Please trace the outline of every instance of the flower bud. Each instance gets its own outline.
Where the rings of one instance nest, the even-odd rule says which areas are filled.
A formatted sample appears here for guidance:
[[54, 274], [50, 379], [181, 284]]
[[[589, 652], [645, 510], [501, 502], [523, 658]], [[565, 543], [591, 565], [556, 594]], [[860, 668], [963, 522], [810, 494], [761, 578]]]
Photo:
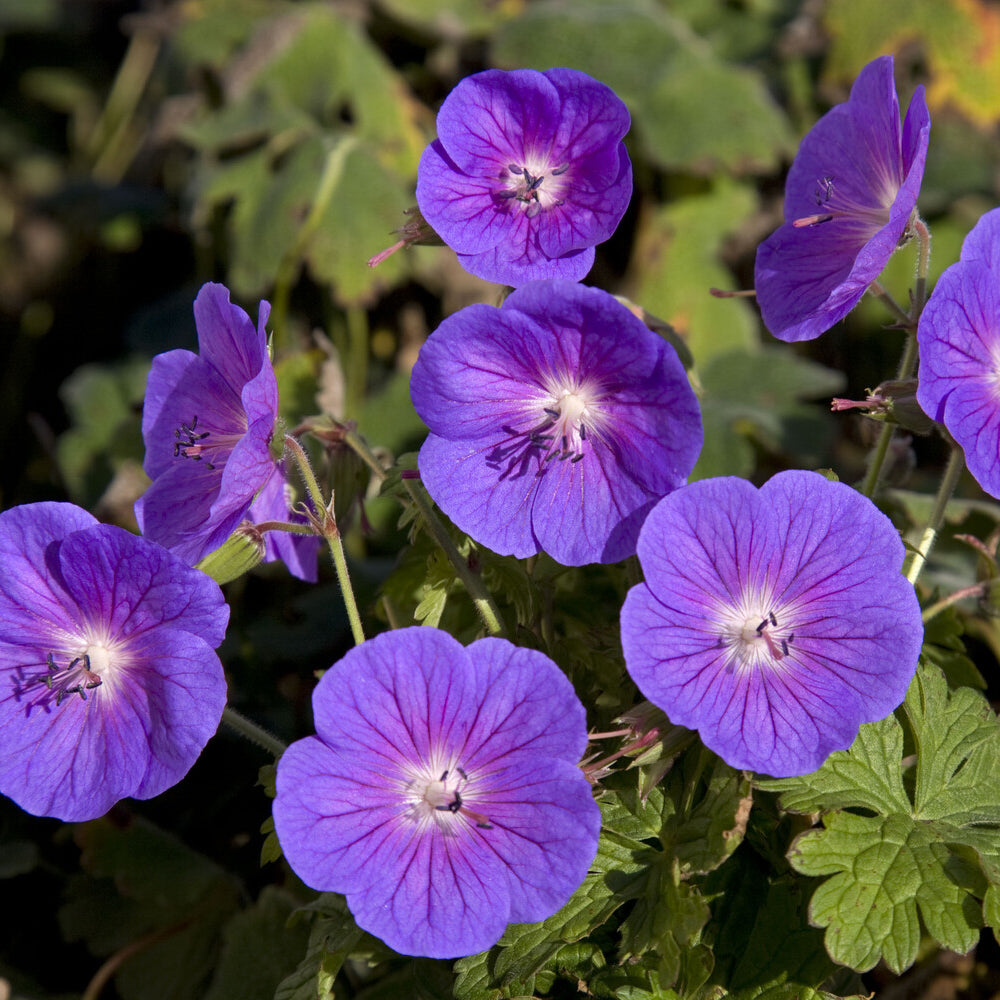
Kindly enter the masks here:
[[207, 555], [196, 564], [196, 568], [205, 573], [220, 585], [228, 582], [250, 571], [262, 561], [265, 553], [265, 544], [263, 534], [253, 525], [245, 523], [238, 527], [222, 546]]

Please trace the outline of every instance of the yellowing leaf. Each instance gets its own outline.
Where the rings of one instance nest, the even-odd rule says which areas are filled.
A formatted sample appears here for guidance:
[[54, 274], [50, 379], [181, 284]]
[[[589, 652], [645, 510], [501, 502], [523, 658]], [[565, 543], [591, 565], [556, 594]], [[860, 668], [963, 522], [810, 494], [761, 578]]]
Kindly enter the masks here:
[[954, 106], [980, 127], [985, 128], [1000, 120], [1000, 9], [982, 0], [883, 0], [878, 4], [866, 0], [829, 0], [823, 21], [831, 37], [827, 74], [847, 84], [865, 64], [878, 55], [901, 50], [905, 44], [917, 41], [923, 46], [930, 71], [927, 99], [932, 112], [948, 105]]

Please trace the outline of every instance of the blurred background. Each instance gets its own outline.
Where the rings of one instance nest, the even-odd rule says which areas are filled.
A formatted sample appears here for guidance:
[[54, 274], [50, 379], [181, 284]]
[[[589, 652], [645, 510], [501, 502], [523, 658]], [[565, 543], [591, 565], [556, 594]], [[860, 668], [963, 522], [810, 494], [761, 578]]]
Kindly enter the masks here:
[[[925, 85], [932, 118], [931, 145], [919, 206], [933, 233], [932, 278], [957, 258], [962, 238], [982, 212], [997, 205], [1000, 175], [1000, 3], [987, 0], [333, 0], [0, 0], [0, 508], [43, 499], [72, 500], [106, 520], [133, 527], [131, 504], [145, 487], [139, 424], [146, 373], [154, 353], [196, 345], [191, 303], [203, 281], [222, 281], [254, 318], [261, 298], [269, 299], [283, 412], [291, 428], [309, 413], [354, 420], [367, 440], [391, 457], [416, 450], [424, 432], [409, 403], [408, 374], [421, 343], [442, 317], [471, 302], [497, 302], [498, 288], [465, 274], [448, 248], [410, 247], [371, 270], [365, 261], [390, 244], [412, 204], [417, 163], [445, 94], [464, 76], [488, 67], [577, 67], [612, 86], [631, 110], [635, 195], [627, 215], [586, 281], [628, 298], [673, 328], [690, 350], [704, 410], [707, 446], [694, 475], [741, 475], [760, 480], [783, 467], [832, 468], [847, 482], [861, 477], [873, 426], [858, 415], [829, 413], [831, 395], [856, 399], [895, 371], [903, 340], [878, 302], [867, 301], [834, 330], [808, 345], [780, 345], [763, 330], [752, 298], [713, 298], [708, 289], [750, 289], [756, 245], [780, 222], [784, 173], [802, 135], [830, 105], [845, 99], [857, 71], [878, 54], [893, 52], [902, 111], [917, 84]], [[133, 999], [268, 997], [306, 946], [307, 930], [284, 927], [299, 888], [286, 870], [258, 865], [268, 800], [253, 781], [266, 756], [221, 735], [182, 785], [156, 800], [76, 828], [29, 817], [0, 800], [0, 996], [80, 996], [94, 975], [141, 934], [166, 936], [113, 966], [118, 979], [100, 995]], [[311, 679], [349, 644], [338, 594], [327, 578], [313, 588], [265, 570], [228, 588], [235, 615], [223, 654], [233, 703], [289, 739], [308, 731]], [[392, 500], [369, 498], [357, 517], [366, 482], [333, 446], [321, 458], [339, 490], [362, 607], [373, 609], [404, 538]], [[945, 449], [939, 440], [897, 440], [887, 502], [901, 523], [925, 509], [911, 491], [933, 493]], [[967, 479], [952, 522], [983, 538], [1000, 523], [1000, 510]], [[944, 589], [972, 579], [970, 556], [944, 545], [930, 578]], [[275, 962], [228, 993], [224, 962], [263, 960], [258, 939], [274, 941]], [[906, 304], [916, 258], [911, 246], [897, 253], [882, 281]], [[205, 942], [203, 967], [185, 957], [186, 979], [168, 948], [186, 936]], [[397, 574], [391, 594], [411, 621], [421, 594]], [[988, 620], [975, 634], [991, 670], [1000, 642]]]

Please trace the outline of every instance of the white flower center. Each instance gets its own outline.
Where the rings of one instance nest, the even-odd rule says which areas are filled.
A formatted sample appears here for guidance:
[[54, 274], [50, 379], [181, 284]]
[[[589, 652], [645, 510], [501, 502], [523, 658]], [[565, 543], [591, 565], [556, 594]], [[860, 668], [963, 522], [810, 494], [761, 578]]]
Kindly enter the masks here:
[[720, 638], [729, 652], [732, 663], [737, 667], [749, 670], [760, 668], [773, 669], [785, 659], [794, 655], [795, 634], [790, 625], [792, 616], [791, 610], [775, 607], [770, 598], [763, 599], [759, 594], [756, 598], [743, 598], [737, 607], [729, 606], [720, 610], [719, 621], [722, 633]]
[[583, 460], [589, 443], [600, 437], [601, 430], [605, 422], [599, 403], [600, 393], [595, 385], [569, 385], [555, 383], [550, 385], [548, 395], [539, 400], [541, 407], [538, 423], [528, 432], [530, 443], [545, 449], [539, 474], [545, 470], [545, 463], [555, 460], [569, 460], [574, 463]]
[[510, 162], [498, 172], [502, 186], [496, 196], [513, 206], [519, 206], [529, 218], [543, 211], [564, 204], [564, 196], [569, 190], [568, 163], [550, 165], [546, 159], [530, 155], [524, 162]]
[[476, 791], [475, 782], [460, 766], [444, 769], [436, 779], [432, 769], [429, 774], [426, 768], [407, 782], [405, 786], [409, 817], [422, 828], [433, 824], [446, 835], [454, 835], [471, 825], [483, 829], [492, 829], [486, 816], [470, 807], [469, 799], [475, 797]]

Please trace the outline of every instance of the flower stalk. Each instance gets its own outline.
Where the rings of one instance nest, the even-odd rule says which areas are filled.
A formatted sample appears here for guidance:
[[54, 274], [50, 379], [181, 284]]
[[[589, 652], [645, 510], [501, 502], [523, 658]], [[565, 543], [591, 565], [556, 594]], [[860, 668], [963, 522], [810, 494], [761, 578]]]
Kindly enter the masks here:
[[403, 483], [410, 497], [419, 510], [429, 531], [455, 569], [467, 590], [489, 634], [493, 636], [507, 637], [507, 631], [500, 612], [478, 574], [473, 572], [454, 544], [443, 523], [437, 515], [432, 502], [423, 485], [418, 479], [403, 477]]
[[341, 536], [334, 514], [333, 496], [327, 504], [304, 449], [292, 435], [286, 435], [285, 444], [301, 475], [312, 503], [312, 510], [307, 512], [316, 530], [328, 544], [355, 642], [360, 645], [366, 640], [349, 573]]
[[956, 445], [952, 445], [951, 453], [937, 494], [932, 512], [915, 551], [912, 556], [905, 578], [915, 585], [944, 521], [947, 505], [953, 494], [964, 467], [964, 455], [962, 449]]
[[237, 711], [228, 706], [224, 710], [222, 716], [222, 722], [232, 730], [273, 755], [277, 760], [287, 750], [287, 745], [262, 727]]

